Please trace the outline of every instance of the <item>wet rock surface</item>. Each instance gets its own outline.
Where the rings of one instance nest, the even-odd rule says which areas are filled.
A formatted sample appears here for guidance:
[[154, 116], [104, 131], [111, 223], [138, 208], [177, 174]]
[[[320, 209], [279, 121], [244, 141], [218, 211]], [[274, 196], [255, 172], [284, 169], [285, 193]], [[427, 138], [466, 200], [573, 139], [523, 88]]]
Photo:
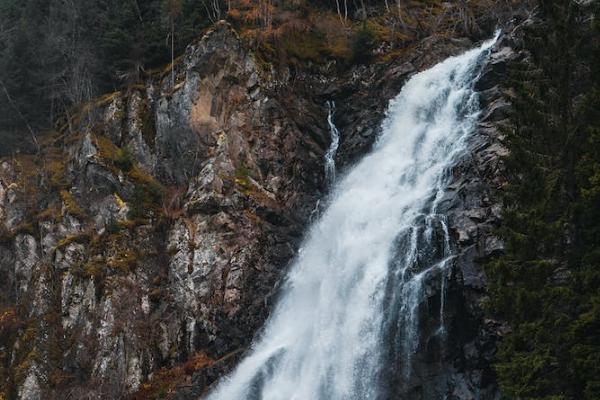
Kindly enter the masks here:
[[[413, 371], [409, 379], [399, 379], [393, 398], [424, 399], [496, 399], [500, 398], [491, 364], [499, 341], [507, 329], [501, 322], [487, 319], [483, 309], [486, 293], [485, 263], [503, 252], [504, 244], [494, 233], [502, 217], [497, 193], [506, 182], [503, 161], [508, 152], [503, 143], [505, 130], [510, 128], [511, 96], [510, 88], [505, 86], [507, 81], [507, 66], [526, 57], [519, 45], [523, 27], [530, 21], [512, 22], [502, 34], [492, 49], [489, 61], [482, 72], [474, 88], [479, 92], [481, 111], [477, 129], [469, 140], [470, 152], [464, 155], [449, 172], [453, 178], [440, 203], [439, 212], [446, 216], [455, 254], [448, 271], [430, 275], [427, 279], [427, 295], [420, 307], [420, 343], [413, 360]], [[439, 328], [443, 322], [443, 333]]]

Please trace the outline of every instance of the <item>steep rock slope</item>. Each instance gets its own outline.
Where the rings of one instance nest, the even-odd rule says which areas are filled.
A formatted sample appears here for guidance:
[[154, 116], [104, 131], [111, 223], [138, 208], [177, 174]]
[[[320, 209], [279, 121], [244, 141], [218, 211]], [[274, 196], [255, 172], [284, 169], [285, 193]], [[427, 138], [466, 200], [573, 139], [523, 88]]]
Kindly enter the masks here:
[[[517, 60], [523, 59], [526, 55], [521, 49], [520, 38], [523, 26], [531, 22], [530, 20], [511, 22], [503, 30], [475, 85], [479, 95], [481, 111], [478, 125], [468, 144], [469, 150], [449, 172], [453, 178], [440, 204], [439, 212], [446, 215], [456, 256], [449, 271], [427, 276], [428, 293], [420, 308], [420, 345], [415, 356], [415, 373], [408, 382], [404, 382], [397, 394], [412, 399], [496, 399], [500, 397], [492, 364], [498, 343], [505, 333], [506, 327], [503, 322], [488, 319], [483, 308], [486, 297], [487, 280], [484, 270], [484, 264], [504, 251], [504, 243], [495, 235], [501, 221], [501, 208], [496, 194], [506, 182], [503, 160], [509, 152], [504, 143], [504, 131], [510, 126], [511, 90], [506, 84], [508, 67]], [[447, 329], [441, 335], [438, 328], [441, 317]]]
[[[490, 259], [502, 253], [504, 245], [494, 232], [501, 222], [501, 209], [495, 193], [505, 184], [503, 161], [509, 150], [503, 145], [505, 129], [510, 128], [511, 90], [507, 85], [507, 70], [512, 63], [526, 59], [527, 53], [522, 50], [522, 28], [531, 22], [526, 12], [516, 15], [514, 20], [506, 26], [493, 49], [489, 60], [476, 84], [476, 89], [480, 94], [481, 111], [479, 124], [469, 143], [470, 152], [464, 155], [450, 173], [454, 176], [439, 210], [446, 215], [457, 257], [445, 278], [433, 272], [427, 279], [427, 294], [421, 305], [419, 346], [414, 357], [414, 372], [408, 380], [391, 371], [391, 386], [388, 390], [391, 398], [424, 399], [496, 399], [500, 396], [491, 364], [499, 341], [508, 329], [502, 322], [486, 318], [483, 308], [487, 283], [483, 266]], [[410, 59], [399, 59], [390, 65], [365, 67], [342, 80], [328, 80], [326, 76], [320, 77], [321, 86], [308, 84], [318, 99], [331, 98], [337, 103], [336, 122], [342, 133], [342, 140], [338, 161], [342, 171], [368, 150], [378, 134], [388, 100], [395, 96], [404, 82], [413, 74], [448, 56], [464, 51], [474, 44], [468, 40], [446, 40], [438, 38], [428, 38], [421, 43]], [[206, 391], [207, 370], [195, 375], [192, 387], [179, 390], [176, 398], [195, 398]], [[444, 314], [447, 330], [443, 336], [439, 336], [440, 314]], [[438, 227], [437, 237], [443, 241], [442, 227]], [[445, 303], [443, 313], [439, 308]]]
[[[178, 69], [174, 88], [167, 77], [121, 93], [110, 94], [71, 120], [64, 133], [49, 138], [40, 157], [22, 157], [2, 162], [0, 184], [0, 214], [3, 231], [0, 262], [2, 304], [15, 304], [4, 312], [11, 323], [2, 324], [2, 386], [18, 388], [12, 395], [24, 399], [72, 396], [79, 398], [115, 398], [134, 391], [158, 368], [187, 360], [201, 350], [224, 354], [244, 348], [265, 317], [266, 299], [291, 255], [321, 180], [321, 147], [287, 117], [285, 108], [265, 90], [264, 75], [229, 26], [219, 23], [214, 30], [188, 49]], [[213, 361], [202, 354], [197, 368]]]
[[[2, 313], [0, 317], [0, 389], [10, 398], [118, 398], [134, 394], [139, 398], [168, 395], [179, 399], [196, 398], [235, 364], [265, 320], [283, 273], [324, 190], [322, 157], [328, 142], [325, 100], [336, 100], [335, 120], [343, 136], [337, 163], [344, 169], [367, 151], [377, 136], [388, 100], [395, 96], [409, 76], [473, 45], [468, 39], [426, 38], [408, 55], [384, 64], [357, 67], [340, 75], [329, 71], [297, 76], [293, 82], [268, 70], [245, 50], [231, 27], [221, 22], [200, 41], [190, 46], [176, 69], [175, 86], [166, 72], [126, 91], [107, 95], [71, 118], [61, 133], [45, 138], [40, 156], [10, 159], [2, 162], [0, 174], [0, 281]], [[415, 376], [395, 392], [408, 398], [495, 398], [497, 392], [489, 364], [501, 328], [492, 321], [485, 321], [479, 304], [486, 291], [480, 263], [503, 248], [491, 233], [500, 215], [491, 194], [502, 182], [499, 158], [505, 153], [497, 127], [507, 115], [507, 92], [495, 87], [502, 79], [502, 69], [515, 56], [513, 32], [497, 44], [491, 63], [479, 83], [484, 107], [481, 125], [472, 143], [473, 153], [455, 168], [456, 181], [448, 191], [447, 212], [460, 256], [449, 277], [447, 292], [449, 330], [444, 352], [430, 328], [439, 314], [441, 280], [433, 277], [429, 288]]]

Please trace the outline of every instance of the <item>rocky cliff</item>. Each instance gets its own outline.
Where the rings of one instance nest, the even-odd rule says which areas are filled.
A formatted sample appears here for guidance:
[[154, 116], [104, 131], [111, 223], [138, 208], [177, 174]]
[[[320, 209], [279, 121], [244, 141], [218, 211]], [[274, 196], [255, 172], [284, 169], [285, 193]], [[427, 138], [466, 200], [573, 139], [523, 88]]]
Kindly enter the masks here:
[[[499, 399], [500, 395], [492, 365], [498, 344], [509, 329], [503, 322], [489, 318], [484, 310], [487, 282], [483, 265], [503, 252], [504, 244], [495, 234], [501, 223], [502, 211], [498, 193], [507, 182], [504, 161], [509, 152], [505, 144], [506, 131], [512, 129], [511, 113], [513, 96], [508, 71], [518, 62], [526, 62], [530, 56], [523, 46], [524, 27], [533, 23], [530, 13], [517, 14], [505, 24], [487, 62], [476, 81], [475, 89], [478, 93], [481, 109], [478, 126], [468, 145], [470, 151], [461, 158], [449, 173], [452, 179], [439, 206], [439, 212], [446, 216], [452, 245], [457, 255], [449, 271], [440, 270], [426, 275], [427, 294], [420, 305], [419, 329], [420, 333], [419, 344], [413, 359], [413, 371], [408, 379], [392, 369], [387, 376], [391, 386], [387, 389], [389, 398], [416, 399]], [[354, 82], [350, 88], [342, 85], [336, 94], [343, 98], [337, 101], [345, 106], [346, 114], [338, 119], [338, 125], [345, 136], [342, 143], [340, 162], [342, 166], [350, 165], [368, 149], [379, 132], [379, 125], [386, 111], [375, 101], [371, 102], [374, 89], [378, 94], [376, 99], [391, 99], [399, 90], [404, 81], [413, 74], [444, 58], [472, 47], [473, 43], [466, 39], [445, 41], [428, 38], [421, 43], [412, 59], [400, 61], [382, 71], [372, 70], [362, 82], [363, 86]], [[436, 226], [433, 233], [441, 243], [444, 239], [443, 226]], [[441, 317], [446, 330], [440, 334]]]
[[[7, 398], [30, 399], [63, 398], [199, 398], [214, 380], [235, 365], [266, 318], [277, 291], [277, 285], [300, 242], [305, 225], [319, 209], [317, 201], [326, 193], [323, 172], [323, 154], [329, 142], [324, 101], [336, 100], [335, 121], [343, 136], [337, 163], [342, 170], [367, 151], [377, 136], [386, 106], [409, 76], [473, 45], [468, 38], [425, 37], [411, 52], [388, 63], [357, 67], [335, 74], [328, 70], [295, 74], [293, 79], [270, 68], [247, 51], [227, 23], [220, 23], [190, 47], [175, 67], [175, 83], [170, 82], [169, 70], [125, 91], [109, 94], [71, 116], [60, 131], [44, 138], [39, 155], [5, 159], [0, 166], [0, 390]], [[505, 154], [500, 127], [509, 115], [510, 90], [500, 87], [507, 64], [519, 57], [518, 23], [511, 24], [497, 44], [478, 84], [483, 108], [479, 128], [471, 143], [472, 152], [451, 171], [456, 178], [444, 203], [459, 256], [448, 279], [447, 296], [448, 333], [444, 347], [427, 328], [436, 324], [442, 290], [440, 277], [431, 278], [414, 378], [393, 391], [404, 398], [494, 399], [498, 395], [490, 363], [502, 325], [484, 318], [481, 308], [486, 286], [481, 263], [503, 249], [492, 233], [501, 215], [492, 193], [503, 184], [501, 157]]]
[[[470, 151], [461, 158], [449, 173], [452, 179], [439, 206], [439, 211], [446, 216], [456, 255], [449, 270], [427, 276], [427, 297], [421, 306], [420, 327], [421, 335], [419, 347], [415, 356], [415, 373], [408, 382], [404, 382], [392, 391], [399, 398], [424, 399], [500, 399], [492, 364], [499, 340], [503, 338], [508, 328], [503, 322], [489, 318], [484, 311], [487, 283], [483, 265], [504, 252], [504, 242], [495, 234], [501, 223], [502, 209], [497, 195], [507, 181], [503, 159], [509, 154], [505, 142], [505, 132], [511, 128], [512, 94], [508, 81], [508, 70], [512, 64], [528, 56], [522, 45], [523, 27], [531, 23], [529, 19], [516, 18], [504, 27], [475, 85], [478, 92], [481, 110], [477, 127], [468, 144]], [[443, 317], [446, 330], [441, 335], [438, 328]], [[442, 227], [438, 227], [440, 241], [443, 237]]]
[[227, 24], [218, 24], [215, 29], [189, 48], [178, 67], [175, 87], [168, 78], [106, 96], [77, 115], [62, 132], [47, 138], [40, 156], [4, 160], [1, 167], [0, 192], [3, 233], [0, 262], [3, 303], [16, 306], [4, 312], [12, 325], [2, 330], [3, 375], [16, 389], [15, 397], [24, 399], [71, 396], [78, 398], [117, 398], [136, 391], [159, 368], [197, 359], [191, 370], [214, 362], [200, 350], [216, 357], [243, 350], [266, 316], [269, 296], [292, 254], [322, 183], [321, 158], [326, 139], [316, 120], [314, 131], [301, 130], [288, 115], [287, 107], [269, 93], [267, 76]]

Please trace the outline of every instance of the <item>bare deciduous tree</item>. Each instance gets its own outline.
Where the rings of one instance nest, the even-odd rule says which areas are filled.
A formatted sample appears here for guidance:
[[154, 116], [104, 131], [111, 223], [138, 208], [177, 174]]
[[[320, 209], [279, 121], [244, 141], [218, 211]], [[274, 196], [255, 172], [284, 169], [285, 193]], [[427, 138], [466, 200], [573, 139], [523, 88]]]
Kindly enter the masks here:
[[65, 110], [71, 106], [88, 102], [96, 95], [94, 80], [94, 72], [97, 67], [98, 60], [94, 52], [94, 46], [86, 35], [86, 27], [82, 22], [88, 1], [62, 0], [52, 3], [45, 28], [45, 40], [40, 56], [48, 61], [48, 68], [44, 73], [48, 86], [48, 93], [51, 103], [51, 119], [55, 118], [54, 112]]
[[182, 4], [181, 0], [165, 0], [165, 7], [168, 15], [170, 28], [171, 56], [171, 86], [174, 87], [175, 85], [174, 60], [175, 47], [175, 22], [177, 18], [178, 18], [182, 11]]
[[[207, 13], [208, 17], [213, 23], [217, 21], [221, 18], [221, 9], [220, 0], [203, 0], [202, 3]], [[231, 8], [231, 3], [232, 2], [228, 1], [228, 12]]]
[[406, 25], [402, 15], [402, 7], [401, 0], [396, 0], [397, 5], [398, 17], [403, 28], [404, 29], [406, 29]]
[[338, 15], [342, 24], [345, 25], [345, 21], [343, 17], [342, 16], [341, 11], [340, 4], [339, 0], [336, 0], [336, 6]]
[[35, 133], [28, 121], [26, 117], [23, 115], [21, 111], [12, 98], [5, 85], [3, 81], [0, 80], [0, 86], [9, 103], [13, 108], [19, 117], [24, 123], [30, 133], [33, 142], [35, 146], [38, 153], [39, 153], [40, 149]]

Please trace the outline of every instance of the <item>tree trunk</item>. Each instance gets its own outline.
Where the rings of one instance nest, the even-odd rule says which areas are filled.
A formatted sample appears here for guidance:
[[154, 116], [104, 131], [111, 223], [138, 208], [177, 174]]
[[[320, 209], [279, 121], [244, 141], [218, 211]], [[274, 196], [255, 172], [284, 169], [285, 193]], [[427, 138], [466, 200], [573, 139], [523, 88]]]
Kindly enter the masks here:
[[348, 11], [347, 0], [344, 0], [344, 21], [347, 21]]
[[342, 24], [343, 25], [344, 25], [344, 21], [341, 12], [340, 4], [339, 0], [336, 0], [336, 4], [337, 10], [338, 15]]
[[37, 154], [41, 151], [34, 131], [29, 123], [27, 119], [22, 113], [17, 104], [13, 100], [8, 91], [3, 81], [0, 81], [0, 85], [9, 103], [13, 108], [19, 117], [21, 118], [31, 135], [32, 140], [36, 148]]
[[406, 25], [403, 19], [402, 15], [402, 11], [401, 0], [397, 0], [397, 4], [398, 14], [399, 20], [404, 30], [405, 28], [406, 30]]
[[171, 18], [171, 86], [174, 87], [175, 85], [174, 64], [174, 20], [175, 19]]

